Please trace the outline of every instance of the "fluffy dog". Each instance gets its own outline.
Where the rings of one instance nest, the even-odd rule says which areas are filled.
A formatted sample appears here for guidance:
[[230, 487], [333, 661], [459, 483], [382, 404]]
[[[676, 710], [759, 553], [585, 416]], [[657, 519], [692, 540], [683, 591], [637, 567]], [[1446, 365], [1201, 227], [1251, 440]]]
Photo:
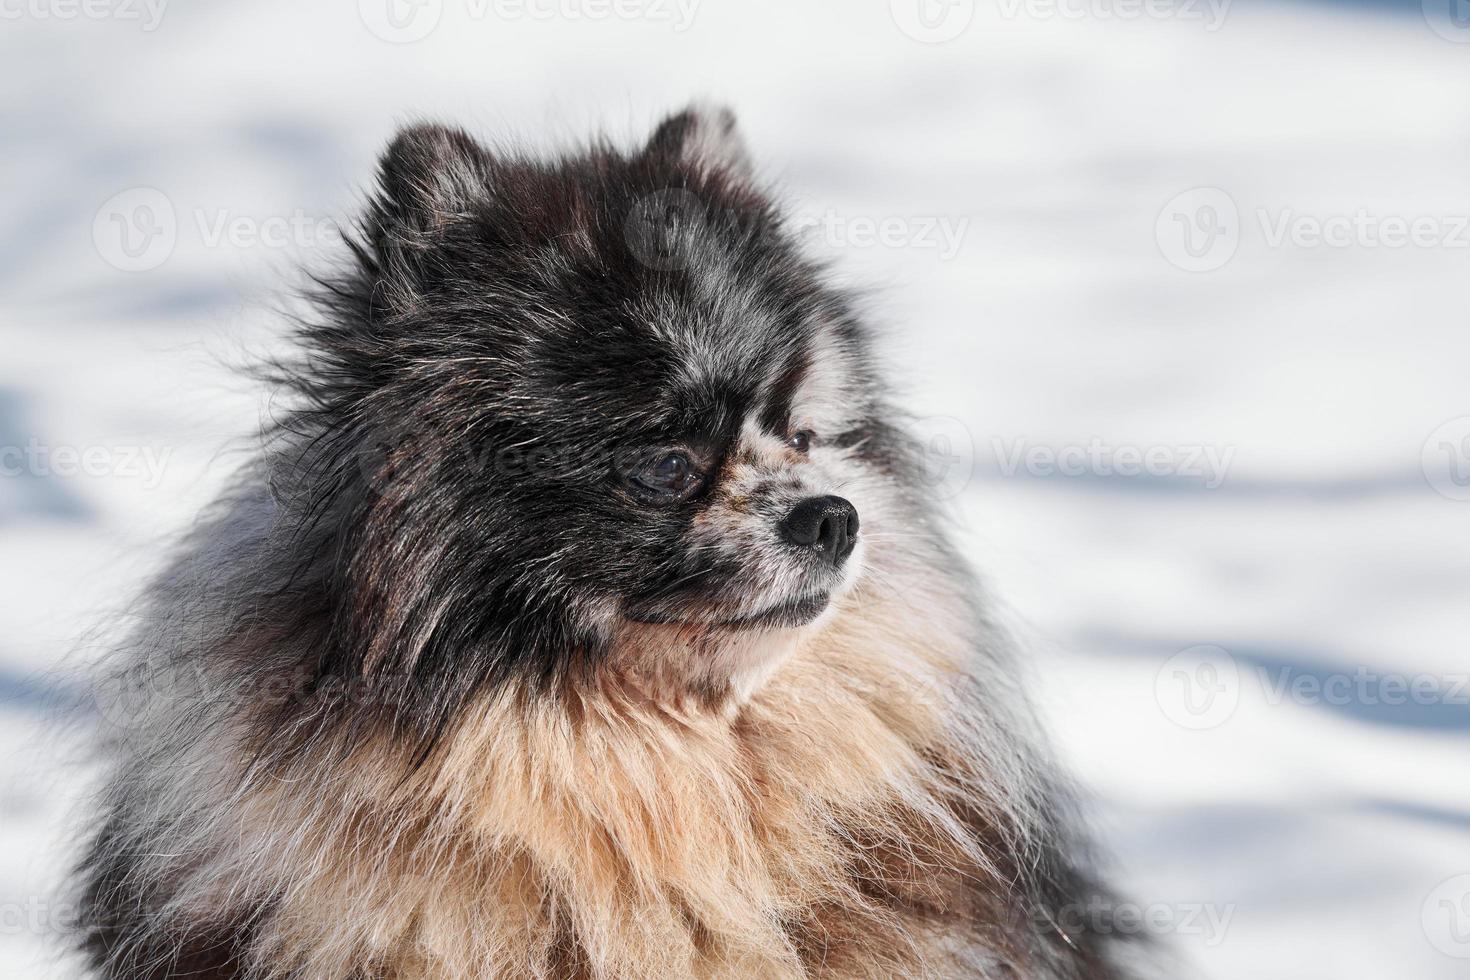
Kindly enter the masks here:
[[1108, 931], [1061, 925], [1098, 894], [1037, 733], [1010, 650], [945, 538], [857, 311], [801, 250], [755, 178], [728, 111], [695, 108], [665, 120], [646, 144], [626, 153], [603, 143], [548, 161], [488, 149], [460, 130], [423, 124], [403, 131], [387, 150], [345, 272], [320, 281], [317, 318], [300, 326], [300, 356], [273, 365], [290, 407], [266, 431], [261, 451], [148, 592], [109, 688], [127, 693], [103, 715], [111, 777], [80, 874], [88, 960], [99, 977], [282, 980], [753, 977], [1109, 978], [1121, 975]]

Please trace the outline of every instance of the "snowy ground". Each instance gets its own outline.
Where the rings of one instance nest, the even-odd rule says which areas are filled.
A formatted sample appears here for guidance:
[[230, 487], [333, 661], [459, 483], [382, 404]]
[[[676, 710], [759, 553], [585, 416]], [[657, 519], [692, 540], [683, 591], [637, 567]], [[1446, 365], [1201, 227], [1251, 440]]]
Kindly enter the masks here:
[[[975, 562], [989, 572], [1027, 641], [1061, 748], [1094, 794], [1130, 893], [1207, 977], [1259, 980], [1450, 979], [1470, 969], [1470, 737], [1470, 468], [1470, 232], [1459, 225], [1470, 212], [1470, 30], [1436, 2], [1393, 10], [1265, 3], [1157, 5], [1098, 0], [1004, 0], [946, 5], [818, 4], [628, 0], [643, 18], [602, 17], [583, 4], [545, 20], [473, 0], [375, 2], [223, 4], [156, 5], [29, 0], [0, 10], [0, 413], [0, 448], [37, 444], [52, 454], [0, 483], [0, 979], [69, 975], [45, 947], [67, 916], [50, 895], [81, 776], [41, 720], [77, 634], [138, 581], [153, 549], [209, 498], [231, 463], [219, 449], [254, 426], [262, 403], [218, 365], [272, 335], [268, 304], [295, 264], [331, 247], [322, 223], [347, 212], [395, 122], [428, 114], [485, 132], [563, 140], [597, 125], [627, 137], [692, 95], [734, 104], [754, 149], [855, 281], [876, 289], [875, 316], [892, 328], [895, 372], [959, 460], [947, 474]], [[90, 473], [67, 474], [66, 448], [91, 453]], [[1153, 473], [1119, 474], [1146, 457]]]

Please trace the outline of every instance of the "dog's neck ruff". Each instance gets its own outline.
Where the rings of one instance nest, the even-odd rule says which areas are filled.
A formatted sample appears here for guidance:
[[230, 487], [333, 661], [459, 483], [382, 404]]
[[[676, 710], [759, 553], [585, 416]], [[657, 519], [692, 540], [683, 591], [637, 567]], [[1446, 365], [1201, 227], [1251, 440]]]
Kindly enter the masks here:
[[483, 698], [428, 761], [409, 774], [402, 753], [385, 742], [351, 747], [347, 766], [323, 766], [316, 780], [274, 782], [244, 801], [252, 867], [237, 869], [273, 894], [272, 913], [256, 927], [255, 958], [290, 975], [351, 980], [366, 966], [386, 977], [755, 977], [973, 975], [983, 964], [1006, 961], [1012, 954], [973, 930], [1001, 909], [1024, 829], [1015, 822], [1027, 802], [1002, 798], [1006, 781], [985, 776], [984, 734], [959, 727], [956, 701], [965, 699], [966, 613], [939, 588], [925, 605], [923, 631], [908, 628], [917, 612], [858, 590], [847, 609], [797, 646], [749, 698], [673, 704], [608, 683], [549, 698], [506, 689]]

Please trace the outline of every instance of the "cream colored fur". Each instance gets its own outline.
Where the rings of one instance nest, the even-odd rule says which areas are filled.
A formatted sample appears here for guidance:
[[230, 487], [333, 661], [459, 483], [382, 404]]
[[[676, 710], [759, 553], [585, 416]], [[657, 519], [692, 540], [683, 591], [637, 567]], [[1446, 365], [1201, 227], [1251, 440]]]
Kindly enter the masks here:
[[[964, 947], [865, 893], [864, 880], [893, 873], [864, 848], [896, 853], [900, 888], [923, 889], [931, 872], [941, 893], [946, 875], [991, 873], [980, 844], [954, 817], [958, 798], [988, 809], [1003, 832], [1023, 836], [1028, 800], [995, 798], [1001, 787], [1023, 784], [1002, 756], [986, 760], [986, 745], [1005, 741], [964, 716], [974, 623], [960, 595], [930, 564], [877, 566], [817, 627], [775, 639], [791, 645], [784, 662], [748, 700], [669, 697], [642, 669], [647, 655], [679, 648], [674, 627], [643, 628], [595, 682], [569, 685], [557, 699], [508, 689], [480, 701], [427, 764], [413, 770], [402, 750], [386, 742], [324, 748], [322, 756], [227, 803], [240, 814], [237, 833], [179, 894], [187, 904], [225, 909], [269, 904], [254, 955], [258, 968], [321, 980], [356, 980], [364, 962], [392, 980], [504, 977], [650, 977], [974, 976], [996, 951]], [[875, 584], [902, 580], [901, 591]]]

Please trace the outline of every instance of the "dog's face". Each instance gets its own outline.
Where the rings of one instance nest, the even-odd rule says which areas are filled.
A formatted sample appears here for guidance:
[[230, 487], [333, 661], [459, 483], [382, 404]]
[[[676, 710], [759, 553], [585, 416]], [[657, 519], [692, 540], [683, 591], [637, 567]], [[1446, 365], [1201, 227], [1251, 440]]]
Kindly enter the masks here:
[[[767, 304], [777, 298], [758, 290], [721, 297], [705, 293], [697, 276], [630, 302], [625, 327], [578, 343], [569, 337], [543, 351], [537, 365], [568, 380], [525, 392], [524, 406], [566, 442], [511, 476], [513, 505], [536, 535], [546, 562], [577, 582], [567, 594], [602, 634], [641, 660], [651, 656], [660, 675], [682, 670], [701, 690], [719, 690], [726, 681], [742, 686], [790, 644], [790, 634], [821, 619], [862, 574], [867, 546], [862, 520], [872, 478], [860, 448], [867, 429], [851, 407], [863, 403], [843, 345], [818, 315], [800, 330], [784, 324]], [[680, 657], [680, 647], [694, 647], [693, 657]]]
[[558, 655], [580, 656], [628, 645], [681, 643], [705, 652], [689, 661], [702, 687], [717, 686], [747, 667], [720, 650], [750, 650], [819, 621], [861, 575], [888, 474], [876, 390], [861, 332], [841, 296], [828, 290], [786, 237], [767, 200], [753, 188], [727, 114], [690, 112], [668, 119], [642, 152], [626, 157], [603, 149], [550, 164], [500, 158], [459, 132], [421, 127], [401, 135], [383, 161], [384, 196], [370, 225], [379, 277], [359, 311], [378, 318], [379, 384], [358, 401], [376, 431], [409, 432], [410, 449], [389, 438], [392, 485], [369, 496], [356, 565], [378, 598], [403, 607], [408, 589], [426, 609], [380, 625], [421, 631], [403, 662], [451, 667], [455, 657], [420, 634], [427, 623], [466, 649], [502, 642], [501, 657], [550, 672]]

